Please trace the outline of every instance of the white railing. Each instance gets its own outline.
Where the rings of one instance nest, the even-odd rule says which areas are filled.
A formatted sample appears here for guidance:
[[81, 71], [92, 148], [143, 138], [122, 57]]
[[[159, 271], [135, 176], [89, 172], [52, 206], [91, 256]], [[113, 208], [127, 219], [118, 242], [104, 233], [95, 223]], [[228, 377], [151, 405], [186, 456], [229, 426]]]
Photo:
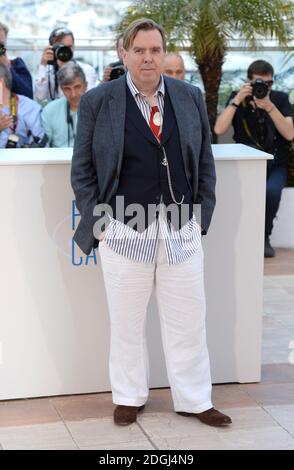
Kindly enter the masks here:
[[[113, 36], [103, 37], [98, 36], [94, 37], [82, 37], [76, 38], [75, 45], [75, 56], [91, 64], [97, 71], [100, 80], [103, 74], [103, 68], [110, 62], [116, 60], [116, 55]], [[7, 49], [9, 55], [20, 56], [24, 59], [33, 76], [40, 62], [43, 49], [48, 45], [48, 38], [37, 36], [32, 36], [28, 37], [10, 37]], [[292, 45], [288, 48], [279, 46], [276, 41], [257, 41], [258, 48], [255, 52], [247, 45], [243, 47], [242, 40], [235, 40], [230, 42], [228, 50], [227, 59], [233, 54], [238, 52], [246, 54], [263, 54], [270, 54], [270, 60], [277, 55], [281, 55], [286, 59], [287, 55], [293, 47]], [[195, 63], [189, 55], [189, 45], [180, 48], [188, 60], [185, 60], [188, 78], [198, 70]], [[236, 60], [236, 70], [244, 67], [244, 64], [238, 64]], [[291, 65], [289, 61], [288, 68]], [[227, 66], [225, 62], [224, 69]]]

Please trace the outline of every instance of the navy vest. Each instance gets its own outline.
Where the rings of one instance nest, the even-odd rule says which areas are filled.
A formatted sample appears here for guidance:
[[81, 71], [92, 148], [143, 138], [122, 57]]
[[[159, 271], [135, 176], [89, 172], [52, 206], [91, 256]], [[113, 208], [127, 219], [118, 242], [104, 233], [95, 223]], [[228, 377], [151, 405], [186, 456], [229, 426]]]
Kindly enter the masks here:
[[[193, 207], [192, 191], [186, 176], [180, 144], [179, 132], [175, 116], [167, 90], [165, 90], [163, 127], [161, 143], [159, 144], [137, 105], [127, 85], [127, 93], [123, 160], [119, 179], [119, 184], [116, 195], [109, 201], [113, 211], [113, 217], [126, 224], [136, 215], [135, 211], [132, 215], [122, 215], [116, 208], [116, 196], [124, 196], [124, 206], [136, 203], [142, 205], [145, 212], [144, 225], [143, 229], [153, 222], [158, 213], [157, 209], [150, 211], [148, 219], [148, 205], [158, 205], [162, 195], [165, 206], [173, 204], [173, 208], [179, 215], [179, 228], [186, 223], [192, 217]], [[161, 163], [164, 157], [162, 147], [164, 146], [169, 164], [172, 186], [176, 201], [180, 201], [184, 195], [183, 204], [187, 204], [184, 218], [179, 213], [179, 206], [173, 203], [168, 183], [167, 168]], [[131, 227], [140, 231], [139, 227]], [[170, 213], [168, 212], [168, 220], [170, 220]]]

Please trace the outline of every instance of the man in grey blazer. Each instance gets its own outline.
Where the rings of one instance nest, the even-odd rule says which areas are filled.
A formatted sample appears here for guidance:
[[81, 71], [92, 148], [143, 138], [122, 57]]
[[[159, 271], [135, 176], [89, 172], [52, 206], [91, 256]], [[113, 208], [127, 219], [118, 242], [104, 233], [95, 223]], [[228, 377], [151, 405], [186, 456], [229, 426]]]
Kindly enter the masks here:
[[202, 95], [198, 88], [162, 75], [161, 71], [166, 49], [165, 36], [162, 27], [151, 20], [141, 19], [133, 22], [125, 31], [123, 41], [126, 76], [99, 86], [82, 97], [78, 114], [78, 124], [73, 156], [71, 180], [81, 218], [74, 239], [81, 249], [88, 255], [98, 244], [108, 303], [111, 327], [109, 368], [113, 402], [117, 405], [114, 411], [115, 424], [126, 425], [136, 421], [137, 413], [145, 408], [149, 390], [149, 367], [145, 332], [146, 310], [153, 287], [155, 288], [168, 376], [175, 411], [181, 415], [193, 417], [208, 425], [223, 426], [231, 423], [231, 419], [214, 408], [211, 401], [211, 383], [209, 357], [206, 343], [202, 235], [207, 234], [215, 204], [215, 171], [210, 142], [210, 131]]

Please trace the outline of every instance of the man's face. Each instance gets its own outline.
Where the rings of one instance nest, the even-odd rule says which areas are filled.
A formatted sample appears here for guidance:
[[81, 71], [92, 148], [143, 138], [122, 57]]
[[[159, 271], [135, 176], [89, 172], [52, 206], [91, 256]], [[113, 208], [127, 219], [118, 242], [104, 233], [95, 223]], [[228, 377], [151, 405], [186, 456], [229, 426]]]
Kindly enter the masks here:
[[62, 87], [62, 90], [69, 104], [71, 109], [77, 109], [81, 97], [86, 91], [87, 85], [88, 84], [83, 82], [80, 78], [76, 78], [70, 85], [66, 85]]
[[181, 58], [176, 56], [172, 56], [167, 55], [164, 60], [163, 67], [163, 73], [168, 76], [172, 77], [176, 79], [183, 80], [185, 79], [185, 70], [183, 62]]
[[57, 37], [53, 39], [52, 44], [52, 45], [57, 44], [62, 44], [71, 48], [73, 52], [74, 48], [74, 43], [73, 39], [71, 35], [65, 35], [62, 37]]
[[117, 54], [119, 59], [122, 60], [123, 60], [123, 55], [124, 51], [123, 46], [123, 38], [121, 37], [118, 42], [117, 49]]
[[140, 30], [135, 37], [133, 43], [127, 51], [124, 51], [124, 63], [127, 67], [130, 73], [132, 78], [138, 89], [148, 87], [156, 87], [159, 82], [165, 53], [163, 49], [163, 44], [161, 35], [159, 31], [155, 29], [146, 31]]
[[0, 30], [0, 43], [5, 45], [6, 43], [7, 38], [6, 37], [5, 33], [1, 28]]

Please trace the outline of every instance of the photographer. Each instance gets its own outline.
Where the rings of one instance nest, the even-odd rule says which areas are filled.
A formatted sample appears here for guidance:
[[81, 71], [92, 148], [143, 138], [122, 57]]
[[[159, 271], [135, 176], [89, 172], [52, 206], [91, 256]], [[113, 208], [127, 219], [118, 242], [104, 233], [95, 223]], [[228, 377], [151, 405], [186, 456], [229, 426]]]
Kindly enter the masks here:
[[244, 144], [272, 154], [274, 159], [267, 162], [266, 206], [265, 223], [265, 244], [264, 253], [265, 257], [275, 257], [275, 251], [269, 241], [273, 226], [273, 221], [278, 211], [282, 190], [286, 183], [287, 177], [287, 168], [289, 148], [289, 143], [294, 137], [294, 132], [291, 106], [286, 93], [272, 90], [274, 72], [273, 68], [267, 61], [257, 60], [250, 65], [247, 72], [248, 79], [238, 92], [232, 92], [226, 108], [216, 121], [214, 132], [219, 135], [225, 133], [232, 123], [235, 142]]
[[184, 61], [182, 57], [179, 53], [173, 52], [169, 52], [171, 53], [166, 53], [163, 64], [163, 68], [162, 70], [164, 75], [180, 80], [185, 80], [185, 72], [186, 74], [185, 68]]
[[41, 125], [41, 106], [29, 98], [12, 92], [12, 84], [13, 80], [11, 70], [0, 62], [0, 103], [2, 103], [0, 107], [0, 148], [14, 148], [24, 146], [36, 146], [35, 143], [40, 141], [40, 146], [45, 146], [41, 142], [44, 136], [44, 131]]
[[125, 73], [125, 69], [123, 63], [123, 34], [119, 34], [116, 40], [116, 49], [119, 60], [115, 62], [111, 63], [104, 69], [103, 78], [103, 82], [110, 81], [114, 79], [118, 78]]
[[10, 69], [12, 76], [12, 91], [15, 93], [26, 96], [29, 98], [33, 99], [33, 95], [32, 80], [31, 75], [24, 62], [20, 57], [15, 58], [10, 60], [7, 56], [6, 52], [6, 48], [7, 38], [9, 30], [7, 26], [0, 22], [0, 64], [4, 65]]
[[73, 34], [69, 29], [61, 27], [62, 28], [55, 28], [51, 33], [49, 39], [49, 45], [43, 52], [40, 64], [36, 75], [35, 92], [35, 97], [39, 102], [50, 101], [63, 96], [63, 93], [59, 85], [57, 75], [58, 70], [66, 63], [70, 61], [74, 62], [82, 68], [85, 74], [88, 85], [88, 90], [95, 87], [97, 83], [97, 75], [93, 67], [88, 64], [74, 60], [74, 38]]
[[86, 92], [87, 84], [85, 75], [81, 67], [74, 63], [70, 62], [59, 70], [57, 75], [60, 86], [65, 96], [47, 104], [43, 110], [41, 116], [43, 125], [51, 147], [73, 147], [76, 132], [77, 112], [81, 96]]

